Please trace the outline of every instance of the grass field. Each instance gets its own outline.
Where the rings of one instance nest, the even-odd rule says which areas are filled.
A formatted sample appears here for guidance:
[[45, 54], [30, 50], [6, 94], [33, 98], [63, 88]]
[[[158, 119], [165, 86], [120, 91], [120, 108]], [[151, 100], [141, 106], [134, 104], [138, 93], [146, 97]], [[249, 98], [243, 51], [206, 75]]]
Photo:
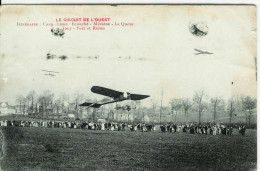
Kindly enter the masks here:
[[1, 159], [1, 169], [4, 170], [127, 170], [192, 170], [196, 169], [229, 170], [247, 170], [256, 168], [257, 154], [257, 147], [256, 130], [247, 130], [245, 136], [239, 135], [236, 129], [233, 137], [219, 135], [215, 136], [209, 135], [194, 135], [182, 133], [140, 132], [97, 131], [74, 129], [44, 128], [0, 127], [4, 137], [3, 152], [4, 154]]

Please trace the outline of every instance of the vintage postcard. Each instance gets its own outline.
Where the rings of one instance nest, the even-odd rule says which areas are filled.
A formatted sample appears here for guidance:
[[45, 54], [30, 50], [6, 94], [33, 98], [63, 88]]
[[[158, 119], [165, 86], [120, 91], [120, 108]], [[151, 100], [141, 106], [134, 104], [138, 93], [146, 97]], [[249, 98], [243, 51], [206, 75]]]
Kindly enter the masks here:
[[257, 108], [257, 56], [256, 49], [257, 43], [256, 6], [252, 5], [1, 5], [0, 10], [0, 103], [1, 157], [0, 162], [1, 170], [205, 170], [253, 170], [257, 168]]

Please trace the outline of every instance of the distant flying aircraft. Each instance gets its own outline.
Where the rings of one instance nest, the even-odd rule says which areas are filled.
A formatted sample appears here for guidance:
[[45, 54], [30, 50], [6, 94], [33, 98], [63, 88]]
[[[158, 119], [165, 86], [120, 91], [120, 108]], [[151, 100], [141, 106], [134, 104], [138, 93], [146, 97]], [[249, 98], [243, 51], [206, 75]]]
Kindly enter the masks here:
[[62, 37], [62, 39], [65, 33], [63, 29], [58, 28], [54, 29], [56, 28], [52, 28], [51, 31], [53, 35]]
[[205, 54], [213, 54], [215, 53], [211, 53], [207, 51], [203, 51], [198, 49], [193, 49], [198, 52], [194, 54], [196, 55]]
[[56, 76], [56, 75], [49, 73], [48, 74], [44, 74], [44, 75], [55, 76]]
[[85, 106], [89, 107], [98, 108], [103, 105], [117, 102], [127, 100], [141, 100], [149, 97], [149, 95], [132, 94], [128, 92], [121, 92], [114, 90], [98, 86], [93, 86], [91, 89], [92, 92], [98, 94], [110, 97], [114, 99], [112, 101], [104, 102], [86, 102], [82, 104], [78, 105], [81, 106]]
[[133, 109], [136, 109], [136, 106], [132, 107], [134, 106], [125, 105], [127, 106], [119, 106], [119, 105], [114, 108], [117, 110], [125, 110], [129, 111]]
[[56, 75], [52, 73], [60, 73], [56, 71], [55, 71], [41, 70], [44, 72], [47, 72], [43, 75], [56, 76]]

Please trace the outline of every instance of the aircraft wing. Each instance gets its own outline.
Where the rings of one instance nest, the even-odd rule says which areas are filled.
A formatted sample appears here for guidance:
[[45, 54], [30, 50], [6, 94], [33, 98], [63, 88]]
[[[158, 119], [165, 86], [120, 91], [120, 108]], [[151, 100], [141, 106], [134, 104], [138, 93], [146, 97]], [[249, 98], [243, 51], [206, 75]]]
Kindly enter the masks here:
[[130, 94], [131, 101], [132, 100], [141, 100], [149, 97], [149, 95], [145, 95], [135, 94]]
[[89, 106], [94, 103], [90, 103], [86, 102], [79, 105], [80, 106]]
[[110, 89], [98, 86], [93, 86], [91, 89], [92, 92], [98, 94], [106, 96], [113, 98], [118, 98], [122, 96], [123, 94], [123, 92], [121, 92]]
[[198, 49], [193, 49], [198, 52], [203, 53], [203, 51]]
[[86, 106], [96, 108], [98, 108], [102, 105], [104, 104], [92, 103], [86, 102], [79, 105], [80, 106]]
[[54, 71], [42, 70], [43, 71], [48, 72], [59, 73], [59, 72]]

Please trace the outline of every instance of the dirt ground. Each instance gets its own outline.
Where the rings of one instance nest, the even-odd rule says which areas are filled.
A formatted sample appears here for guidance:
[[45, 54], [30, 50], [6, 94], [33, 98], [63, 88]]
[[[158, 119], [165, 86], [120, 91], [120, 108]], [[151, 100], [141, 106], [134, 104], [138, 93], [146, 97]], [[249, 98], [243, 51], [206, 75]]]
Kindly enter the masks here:
[[239, 135], [236, 129], [232, 137], [228, 136], [220, 135], [215, 136], [211, 135], [194, 135], [185, 133], [153, 132], [109, 131], [97, 131], [81, 129], [41, 128], [9, 127], [1, 127], [1, 131], [4, 136], [3, 147], [3, 155], [1, 159], [1, 169], [4, 170], [127, 170], [199, 170], [203, 169], [222, 170], [247, 170], [256, 168], [257, 154], [257, 145], [256, 130], [247, 130], [245, 136]]

